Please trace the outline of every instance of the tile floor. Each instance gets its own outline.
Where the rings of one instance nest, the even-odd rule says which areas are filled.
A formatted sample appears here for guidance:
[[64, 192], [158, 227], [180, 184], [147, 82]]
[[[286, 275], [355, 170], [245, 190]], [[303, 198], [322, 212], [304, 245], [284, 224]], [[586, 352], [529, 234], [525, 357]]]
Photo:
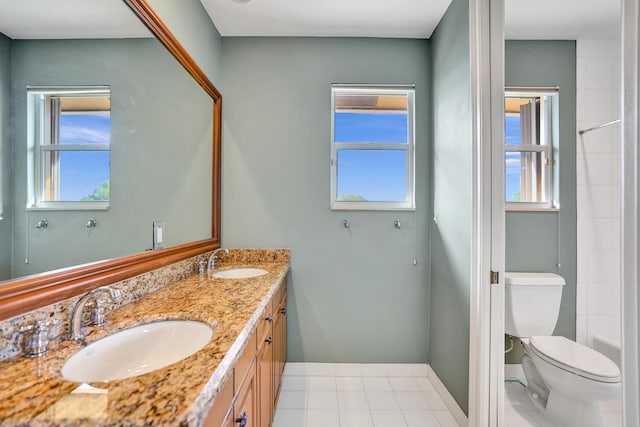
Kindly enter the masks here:
[[285, 369], [273, 427], [408, 427], [459, 426], [427, 376], [428, 369], [426, 364], [341, 364], [287, 363]]
[[[554, 427], [555, 425], [546, 418], [536, 407], [525, 392], [525, 386], [526, 382], [523, 374], [515, 376], [506, 374], [507, 381], [505, 383], [505, 425], [508, 427]], [[621, 414], [621, 409], [620, 398], [614, 400], [601, 403], [601, 408], [603, 420], [604, 427], [622, 427]]]

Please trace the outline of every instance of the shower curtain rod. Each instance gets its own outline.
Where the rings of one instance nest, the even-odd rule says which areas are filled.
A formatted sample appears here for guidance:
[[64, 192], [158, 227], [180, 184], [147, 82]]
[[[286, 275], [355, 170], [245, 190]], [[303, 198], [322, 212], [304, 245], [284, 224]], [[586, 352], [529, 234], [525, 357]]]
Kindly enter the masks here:
[[618, 123], [620, 123], [621, 119], [618, 119], [586, 129], [578, 131], [579, 135], [582, 135], [591, 131], [595, 130], [612, 125]]

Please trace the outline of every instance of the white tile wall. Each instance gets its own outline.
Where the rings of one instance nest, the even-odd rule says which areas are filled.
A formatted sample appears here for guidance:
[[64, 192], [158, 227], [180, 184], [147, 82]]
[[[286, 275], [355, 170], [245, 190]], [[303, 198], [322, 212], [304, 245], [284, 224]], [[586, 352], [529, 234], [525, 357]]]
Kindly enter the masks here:
[[[620, 145], [620, 124], [590, 132], [577, 139], [577, 223], [578, 267], [576, 312], [577, 316], [577, 341], [591, 346], [595, 334], [619, 342], [620, 332]], [[577, 43], [577, 130], [584, 129], [620, 118], [620, 42], [616, 40], [595, 40], [579, 39]]]

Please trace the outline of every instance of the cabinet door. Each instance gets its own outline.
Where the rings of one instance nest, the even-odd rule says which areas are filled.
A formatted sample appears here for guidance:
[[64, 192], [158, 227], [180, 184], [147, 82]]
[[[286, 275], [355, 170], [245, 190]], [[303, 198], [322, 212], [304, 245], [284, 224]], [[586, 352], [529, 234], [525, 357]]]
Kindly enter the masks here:
[[236, 399], [234, 407], [234, 427], [260, 427], [257, 417], [257, 405], [256, 368], [255, 363], [252, 363], [247, 373], [243, 383], [236, 395]]
[[270, 427], [273, 417], [273, 380], [274, 376], [273, 351], [273, 338], [269, 335], [263, 342], [257, 358], [259, 396], [258, 400], [259, 404], [259, 411], [260, 427]]
[[212, 409], [209, 414], [202, 427], [226, 427], [230, 421], [233, 426], [233, 412], [231, 408], [233, 399], [233, 378], [229, 378], [221, 390]]
[[[274, 324], [274, 372], [273, 399], [274, 405], [276, 404], [286, 357], [287, 346], [286, 337], [286, 290], [277, 306], [276, 316]], [[284, 282], [282, 286], [287, 286]]]

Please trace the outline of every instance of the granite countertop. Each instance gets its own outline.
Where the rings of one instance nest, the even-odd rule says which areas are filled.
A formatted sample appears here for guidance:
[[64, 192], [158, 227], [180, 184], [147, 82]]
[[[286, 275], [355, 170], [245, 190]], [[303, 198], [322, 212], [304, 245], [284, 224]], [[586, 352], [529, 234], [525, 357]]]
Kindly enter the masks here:
[[83, 346], [79, 343], [57, 340], [51, 343], [49, 353], [36, 359], [20, 357], [0, 363], [0, 423], [4, 426], [50, 426], [61, 425], [124, 426], [163, 425], [198, 426], [204, 421], [220, 390], [232, 374], [231, 368], [242, 352], [268, 301], [289, 270], [289, 262], [249, 262], [231, 259], [218, 268], [223, 269], [249, 266], [268, 270], [268, 275], [246, 279], [217, 279], [197, 274], [171, 284], [134, 303], [129, 304], [107, 314], [107, 324], [101, 329], [93, 328], [86, 338], [89, 343], [118, 330], [153, 321], [168, 319], [187, 319], [207, 322], [216, 328], [211, 341], [198, 352], [170, 366], [136, 377], [104, 383], [82, 384], [61, 379], [60, 371], [66, 360]]

